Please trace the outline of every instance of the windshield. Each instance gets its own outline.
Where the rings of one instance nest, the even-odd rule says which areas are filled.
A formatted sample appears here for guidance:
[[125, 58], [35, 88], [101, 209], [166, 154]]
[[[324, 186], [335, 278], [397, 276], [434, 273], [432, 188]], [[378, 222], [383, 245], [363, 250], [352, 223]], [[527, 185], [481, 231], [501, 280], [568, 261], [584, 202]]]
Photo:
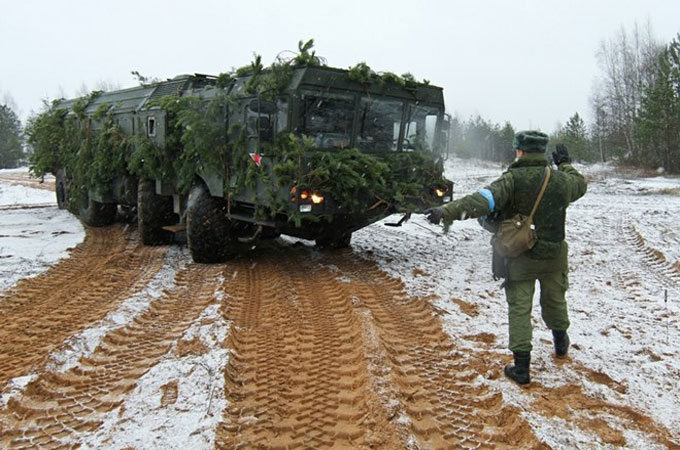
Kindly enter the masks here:
[[336, 148], [341, 149], [349, 146], [354, 115], [354, 100], [352, 96], [345, 96], [335, 95], [327, 97], [304, 95], [300, 112], [300, 132], [315, 139], [316, 148]]
[[366, 151], [377, 151], [396, 150], [403, 110], [403, 102], [396, 100], [388, 100], [365, 97], [361, 99], [359, 117], [360, 122], [356, 144], [359, 149]]
[[[358, 112], [355, 118], [355, 97], [349, 94], [324, 92], [303, 94], [299, 110], [298, 132], [313, 138], [315, 147], [321, 149], [343, 149], [353, 145], [364, 152], [397, 151], [412, 151], [416, 150], [431, 151], [436, 147], [438, 122], [441, 112], [437, 106], [407, 103], [402, 100], [381, 98], [366, 96], [359, 99]], [[353, 127], [356, 118], [356, 134], [353, 139]], [[401, 134], [402, 141], [398, 142]]]
[[403, 147], [404, 150], [419, 150], [432, 151], [435, 146], [435, 140], [439, 111], [436, 107], [413, 104], [409, 106], [409, 113], [405, 127]]

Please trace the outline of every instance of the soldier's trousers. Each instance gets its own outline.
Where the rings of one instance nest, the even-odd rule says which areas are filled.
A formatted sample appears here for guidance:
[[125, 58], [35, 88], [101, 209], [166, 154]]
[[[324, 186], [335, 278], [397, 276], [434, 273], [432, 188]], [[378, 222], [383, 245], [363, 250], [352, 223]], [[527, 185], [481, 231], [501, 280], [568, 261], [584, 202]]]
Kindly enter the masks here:
[[532, 336], [531, 313], [536, 281], [539, 280], [540, 290], [540, 301], [542, 317], [547, 327], [552, 330], [567, 330], [569, 326], [568, 314], [565, 294], [568, 288], [568, 277], [566, 273], [560, 272], [543, 274], [532, 280], [510, 281], [505, 281], [505, 289], [509, 315], [509, 347], [511, 351], [532, 351]]

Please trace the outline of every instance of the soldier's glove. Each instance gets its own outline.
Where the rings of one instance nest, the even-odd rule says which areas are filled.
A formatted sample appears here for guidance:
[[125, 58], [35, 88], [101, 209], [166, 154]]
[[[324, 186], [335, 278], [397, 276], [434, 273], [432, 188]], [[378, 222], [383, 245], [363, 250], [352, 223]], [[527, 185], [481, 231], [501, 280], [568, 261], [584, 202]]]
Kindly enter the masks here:
[[557, 144], [555, 150], [552, 154], [553, 160], [555, 164], [559, 167], [560, 164], [565, 162], [567, 163], [571, 163], [571, 159], [568, 153], [566, 146], [562, 144]]
[[440, 223], [443, 219], [444, 213], [443, 209], [440, 207], [435, 207], [433, 208], [426, 209], [426, 210], [422, 213], [426, 215], [428, 220], [432, 223], [436, 225]]

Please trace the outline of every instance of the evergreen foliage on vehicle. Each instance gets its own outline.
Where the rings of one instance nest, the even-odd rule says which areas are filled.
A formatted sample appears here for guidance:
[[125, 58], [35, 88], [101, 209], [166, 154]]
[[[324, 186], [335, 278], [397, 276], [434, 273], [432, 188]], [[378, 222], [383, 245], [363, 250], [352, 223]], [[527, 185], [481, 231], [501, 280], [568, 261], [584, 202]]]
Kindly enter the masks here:
[[[403, 74], [400, 76], [391, 72], [378, 73], [374, 71], [364, 62], [361, 62], [350, 68], [347, 74], [348, 79], [364, 84], [376, 82], [381, 86], [387, 83], [393, 83], [406, 88], [415, 88], [419, 83], [412, 74], [408, 72]], [[429, 80], [423, 80], [420, 84], [429, 85]]]
[[407, 212], [414, 210], [417, 204], [423, 200], [423, 180], [427, 180], [435, 184], [445, 185], [441, 169], [430, 155], [420, 151], [408, 152], [389, 152], [378, 155], [369, 155], [355, 148], [332, 152], [314, 151], [313, 140], [307, 137], [299, 138], [292, 134], [279, 137], [277, 148], [282, 149], [283, 161], [274, 166], [274, 173], [281, 186], [293, 185], [303, 190], [313, 188], [328, 194], [350, 214], [362, 211], [368, 196], [372, 203], [372, 208], [388, 208], [392, 211]]
[[106, 189], [112, 180], [128, 173], [128, 158], [132, 150], [131, 137], [124, 134], [113, 118], [113, 114], [106, 105], [102, 105], [91, 117], [86, 117], [85, 110], [88, 104], [102, 92], [96, 91], [89, 96], [77, 100], [72, 107], [73, 114], [69, 115], [67, 110], [58, 107], [58, 102], [54, 102], [45, 112], [30, 119], [26, 129], [29, 144], [34, 148], [30, 160], [30, 169], [33, 176], [41, 177], [48, 173], [55, 173], [60, 168], [64, 168], [71, 179], [70, 199], [79, 199], [85, 186]]
[[322, 65], [324, 60], [313, 53], [313, 39], [299, 44], [299, 54], [287, 60], [280, 57], [267, 69], [263, 68], [260, 56], [256, 54], [252, 64], [218, 75], [215, 86], [217, 92], [211, 100], [206, 101], [199, 96], [182, 97], [168, 96], [156, 100], [149, 106], [158, 107], [167, 113], [168, 131], [163, 149], [145, 136], [137, 136], [135, 150], [131, 158], [130, 171], [151, 178], [168, 178], [173, 173], [177, 174], [179, 189], [186, 194], [198, 173], [207, 174], [216, 171], [229, 177], [233, 174], [237, 175], [236, 187], [227, 186], [225, 195], [234, 194], [245, 186], [254, 187], [258, 171], [246, 153], [233, 151], [243, 147], [244, 139], [243, 132], [239, 127], [225, 128], [224, 123], [226, 112], [236, 99], [227, 95], [226, 91], [237, 78], [249, 77], [246, 87], [246, 94], [272, 100], [277, 99], [279, 94], [289, 83], [294, 69], [301, 65]]

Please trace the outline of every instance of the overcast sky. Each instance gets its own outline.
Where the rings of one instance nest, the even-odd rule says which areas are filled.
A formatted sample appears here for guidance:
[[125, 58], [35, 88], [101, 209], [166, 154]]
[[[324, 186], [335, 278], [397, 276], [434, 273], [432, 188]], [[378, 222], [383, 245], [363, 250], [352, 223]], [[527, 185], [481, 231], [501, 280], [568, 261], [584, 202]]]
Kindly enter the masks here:
[[649, 22], [656, 38], [666, 44], [680, 32], [680, 0], [592, 0], [436, 1], [418, 0], [272, 1], [76, 0], [0, 0], [0, 102], [9, 92], [23, 118], [41, 109], [41, 100], [74, 95], [85, 85], [90, 91], [103, 83], [126, 88], [138, 84], [129, 72], [137, 69], [142, 75], [164, 79], [183, 73], [217, 74], [249, 63], [255, 51], [268, 66], [282, 50], [296, 50], [298, 41], [314, 38], [317, 54], [326, 58], [330, 66], [346, 68], [364, 60], [376, 71], [407, 72], [444, 88], [448, 111], [464, 119], [477, 114], [498, 124], [508, 120], [518, 129], [537, 128], [550, 132], [576, 112], [590, 118], [588, 103], [594, 81], [599, 73], [595, 54], [601, 42], [614, 36], [623, 26], [630, 31], [636, 22], [643, 27]]

